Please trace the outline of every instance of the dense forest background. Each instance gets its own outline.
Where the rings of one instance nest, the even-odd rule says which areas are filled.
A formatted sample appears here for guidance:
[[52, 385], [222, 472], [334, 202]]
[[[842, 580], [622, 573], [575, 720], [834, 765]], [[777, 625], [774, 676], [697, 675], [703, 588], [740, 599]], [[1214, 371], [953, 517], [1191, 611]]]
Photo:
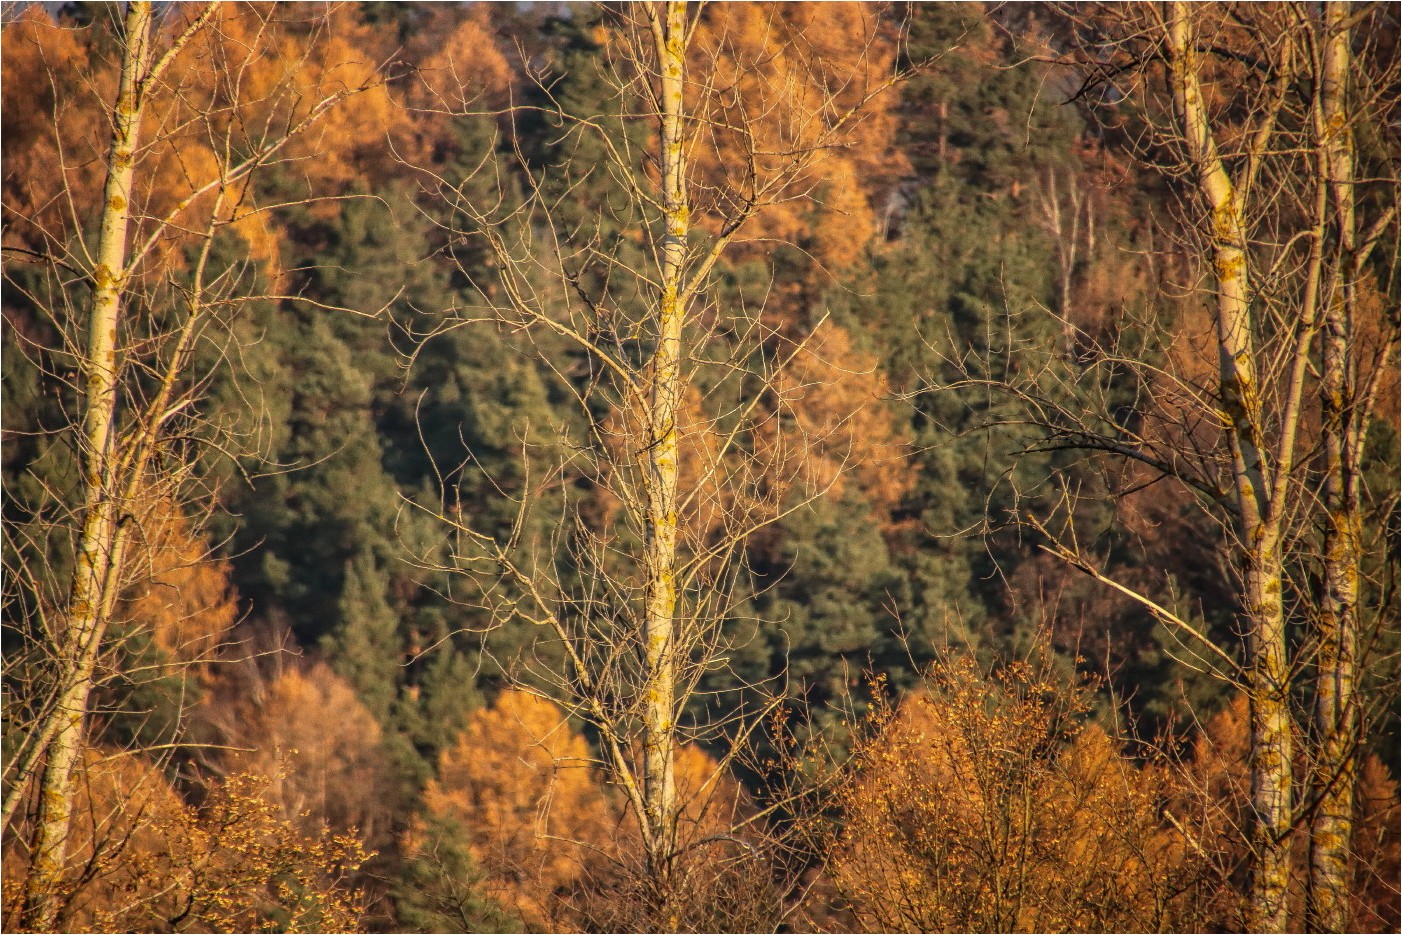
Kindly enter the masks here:
[[[783, 433], [820, 440], [771, 455], [779, 510], [734, 558], [742, 596], [721, 611], [724, 664], [701, 671], [686, 717], [765, 711], [748, 733], [702, 730], [677, 753], [677, 773], [698, 838], [739, 840], [671, 919], [693, 930], [1191, 930], [1239, 927], [1246, 882], [1247, 704], [1171, 625], [1057, 553], [1047, 527], [1069, 531], [1099, 572], [1150, 598], [1235, 655], [1242, 611], [1227, 534], [1185, 484], [1072, 445], [1052, 444], [1015, 389], [1030, 374], [1070, 408], [1143, 423], [1147, 368], [1216, 371], [1213, 322], [1175, 226], [1190, 183], [1145, 169], [1149, 118], [1067, 64], [1083, 24], [1052, 5], [715, 4], [698, 19], [713, 72], [762, 73], [800, 46], [832, 75], [909, 73], [864, 104], [849, 133], [812, 163], [798, 194], [763, 211], [713, 270], [706, 300], [727, 322], [706, 333], [714, 348], [756, 334], [752, 373], [769, 375], [755, 405]], [[476, 315], [503, 280], [469, 205], [521, 205], [543, 190], [556, 224], [624, 257], [645, 254], [647, 217], [619, 203], [622, 184], [599, 140], [557, 114], [608, 125], [617, 88], [618, 15], [607, 6], [404, 2], [224, 9], [220, 42], [176, 60], [185, 91], [237, 60], [240, 81], [209, 92], [255, 102], [239, 121], [285, 121], [273, 89], [346, 95], [239, 184], [237, 205], [207, 238], [168, 233], [130, 314], [159, 319], [197, 274], [220, 284], [221, 311], [184, 358], [200, 377], [196, 423], [154, 458], [183, 468], [151, 501], [97, 667], [59, 930], [638, 930], [642, 919], [625, 798], [600, 768], [601, 736], [539, 673], [555, 665], [535, 623], [481, 597], [482, 579], [453, 573], [462, 546], [444, 520], [557, 547], [562, 577], [591, 574], [569, 548], [552, 495], [604, 528], [623, 508], [573, 464], [596, 424], [630, 417], [585, 392], [598, 368], [564, 337]], [[46, 583], [73, 577], [71, 517], [81, 476], [70, 432], [79, 395], [59, 310], [81, 306], [84, 275], [57, 263], [56, 230], [94, 237], [118, 81], [120, 9], [81, 3], [7, 9], [3, 35], [6, 784], [44, 700]], [[1398, 409], [1395, 358], [1386, 359], [1365, 446], [1359, 775], [1350, 924], [1381, 932], [1398, 926]], [[170, 153], [150, 156], [143, 196], [154, 215], [187, 196], [193, 174], [223, 158], [173, 105], [155, 125]], [[7, 927], [26, 899], [32, 790], [4, 832]], [[1377, 248], [1376, 334], [1396, 328], [1395, 226]], [[1140, 363], [1078, 381], [1101, 348], [1134, 346]], [[695, 170], [718, 179], [732, 158], [723, 139]], [[1304, 602], [1288, 610], [1292, 646], [1309, 641]], [[646, 152], [653, 128], [638, 120], [615, 133]], [[1395, 188], [1393, 154], [1359, 145]], [[1379, 25], [1396, 63], [1396, 9]]]

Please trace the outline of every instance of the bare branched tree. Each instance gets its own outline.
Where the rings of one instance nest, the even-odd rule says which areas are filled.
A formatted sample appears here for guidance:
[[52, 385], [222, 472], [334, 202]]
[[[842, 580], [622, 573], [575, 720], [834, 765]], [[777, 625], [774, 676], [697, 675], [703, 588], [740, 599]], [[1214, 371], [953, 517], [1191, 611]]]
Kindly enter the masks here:
[[[1380, 132], [1391, 145], [1389, 162], [1395, 171], [1397, 51], [1378, 75], [1377, 47], [1362, 37], [1369, 24], [1348, 3], [1326, 3], [1310, 52], [1316, 75], [1316, 104], [1311, 113], [1317, 173], [1328, 182], [1328, 242], [1336, 280], [1322, 310], [1321, 430], [1323, 447], [1322, 548], [1323, 575], [1317, 605], [1313, 732], [1316, 767], [1311, 789], [1310, 863], [1306, 904], [1307, 924], [1316, 931], [1349, 931], [1349, 883], [1353, 875], [1353, 820], [1360, 728], [1360, 643], [1369, 629], [1363, 621], [1364, 527], [1368, 504], [1363, 479], [1366, 466], [1365, 446], [1382, 385], [1395, 361], [1398, 344], [1397, 296], [1386, 289], [1370, 259], [1379, 240], [1397, 224], [1396, 178], [1369, 180], [1375, 169], [1358, 159], [1356, 137]], [[1373, 191], [1387, 185], [1378, 203]]]
[[[1249, 700], [1251, 802], [1249, 931], [1288, 931], [1293, 874], [1291, 845], [1299, 828], [1312, 824], [1307, 918], [1322, 930], [1346, 930], [1354, 760], [1360, 738], [1359, 678], [1364, 570], [1359, 536], [1370, 504], [1363, 485], [1363, 443], [1397, 343], [1393, 265], [1373, 249], [1396, 230], [1397, 21], [1379, 8], [1281, 3], [1250, 6], [1168, 4], [1065, 8], [1080, 43], [1071, 56], [1088, 77], [1083, 90], [1113, 114], [1133, 103], [1134, 118], [1117, 124], [1147, 167], [1163, 176], [1175, 201], [1175, 241], [1160, 259], [1170, 278], [1183, 275], [1169, 299], [1185, 316], [1178, 324], [1150, 323], [1131, 348], [1128, 326], [1103, 339], [1084, 336], [1074, 361], [1031, 372], [1009, 367], [998, 381], [970, 373], [970, 382], [997, 386], [1025, 403], [1026, 420], [1045, 433], [1038, 449], [1091, 451], [1128, 463], [1126, 489], [1165, 481], [1217, 523], [1235, 592], [1238, 642], [1220, 642], [1185, 612], [1115, 579], [1075, 534], [1071, 493], [1058, 515], [1030, 518], [1050, 552], [1138, 603], [1180, 640], [1188, 664], [1214, 672], [1240, 689]], [[1308, 674], [1314, 672], [1312, 717], [1301, 717], [1295, 708]], [[1196, 334], [1191, 313], [1202, 298], [1212, 326]], [[1364, 586], [1380, 611], [1388, 588], [1376, 580]], [[1307, 720], [1314, 722], [1303, 758], [1296, 739]], [[1355, 159], [1355, 139], [1366, 135], [1371, 155]], [[1114, 388], [1136, 387], [1131, 407]]]
[[[59, 405], [58, 422], [36, 430], [52, 452], [49, 465], [29, 465], [34, 496], [23, 498], [23, 517], [7, 509], [6, 638], [19, 644], [5, 665], [5, 722], [8, 739], [3, 815], [6, 828], [29, 805], [29, 868], [19, 923], [31, 930], [60, 926], [68, 896], [77, 773], [84, 762], [92, 721], [102, 713], [100, 687], [118, 676], [140, 682], [143, 673], [123, 670], [121, 643], [141, 636], [122, 617], [124, 595], [151, 575], [152, 553], [177, 517], [206, 514], [213, 501], [202, 471], [207, 453], [245, 449], [248, 441], [202, 405], [216, 374], [241, 350], [231, 325], [259, 277], [253, 258], [227, 260], [228, 233], [256, 243], [268, 210], [252, 183], [255, 174], [295, 157], [295, 143], [362, 83], [326, 79], [316, 88], [298, 86], [294, 70], [270, 85], [254, 76], [260, 57], [283, 28], [276, 11], [211, 5], [163, 8], [132, 1], [112, 28], [116, 61], [78, 72], [47, 60], [49, 45], [34, 37], [42, 77], [52, 88], [53, 109], [33, 150], [53, 154], [57, 162], [6, 190], [5, 282], [34, 312], [17, 345]], [[31, 12], [26, 28], [57, 33], [60, 27]], [[105, 153], [89, 135], [93, 126], [111, 127]], [[71, 484], [51, 458], [71, 459]], [[109, 73], [117, 78], [112, 93], [103, 89]]]
[[[479, 168], [474, 184], [494, 172], [500, 197], [488, 204], [461, 180], [434, 176], [427, 188], [459, 218], [449, 234], [488, 256], [489, 278], [464, 267], [478, 304], [455, 310], [443, 328], [496, 327], [534, 351], [578, 404], [583, 429], [564, 436], [568, 457], [527, 473], [510, 530], [479, 529], [453, 499], [453, 474], [443, 472], [444, 502], [431, 508], [453, 535], [449, 564], [421, 555], [423, 565], [470, 580], [461, 598], [486, 612], [488, 630], [512, 622], [533, 624], [539, 636], [523, 655], [500, 663], [515, 684], [550, 696], [595, 730], [605, 772], [626, 800], [641, 854], [633, 866], [650, 925], [671, 931], [681, 925], [695, 855], [709, 851], [734, 864], [755, 850], [744, 835], [764, 819], [760, 808], [699, 839], [684, 827], [689, 804], [677, 787], [675, 759], [683, 743], [708, 742], [729, 749], [716, 770], [728, 770], [770, 706], [731, 704], [702, 692], [703, 682], [734, 698], [766, 692], [726, 674], [735, 617], [752, 593], [745, 546], [755, 534], [823, 494], [852, 460], [842, 429], [851, 413], [814, 427], [791, 414], [815, 388], [793, 378], [796, 362], [816, 353], [821, 321], [774, 324], [744, 294], [723, 297], [716, 275], [728, 254], [766, 250], [768, 212], [840, 196], [824, 178], [824, 162], [847, 147], [870, 105], [900, 78], [872, 14], [840, 71], [779, 10], [763, 8], [758, 36], [741, 34], [716, 10], [668, 2], [627, 4], [606, 13], [601, 61], [608, 90], [601, 115], [575, 114], [553, 100], [549, 79], [540, 77], [540, 107], [516, 106], [497, 116], [505, 124], [543, 117], [558, 126], [564, 152], [586, 140], [602, 162], [586, 165], [577, 156], [539, 166], [512, 144]], [[603, 179], [610, 193], [602, 204], [580, 209], [581, 195]], [[549, 508], [558, 512], [543, 534], [532, 520]], [[742, 46], [759, 40], [761, 49], [744, 62]]]

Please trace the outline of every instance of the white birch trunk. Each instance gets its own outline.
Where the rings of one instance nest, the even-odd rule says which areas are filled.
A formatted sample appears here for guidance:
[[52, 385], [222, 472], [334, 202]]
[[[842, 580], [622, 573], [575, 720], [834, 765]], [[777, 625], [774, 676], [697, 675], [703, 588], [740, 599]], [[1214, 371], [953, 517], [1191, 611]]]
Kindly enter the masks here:
[[649, 871], [665, 896], [675, 849], [677, 810], [674, 768], [676, 737], [676, 610], [678, 447], [676, 415], [686, 385], [681, 366], [684, 317], [683, 282], [689, 224], [684, 141], [685, 3], [667, 0], [663, 14], [652, 13], [661, 91], [660, 162], [665, 228], [657, 325], [657, 342], [648, 376], [648, 440], [645, 469], [646, 509], [646, 578], [644, 631], [646, 672], [644, 696], [644, 791], [648, 824], [652, 830]]
[[127, 6], [120, 84], [113, 114], [113, 129], [89, 315], [87, 353], [79, 364], [83, 398], [80, 457], [84, 515], [77, 549], [65, 630], [59, 651], [62, 679], [42, 778], [31, 868], [26, 887], [22, 924], [33, 930], [53, 930], [62, 907], [62, 885], [73, 806], [72, 774], [82, 755], [85, 723], [95, 668], [119, 576], [122, 539], [118, 480], [114, 475], [113, 433], [117, 397], [116, 338], [125, 278], [129, 208], [142, 113], [141, 85], [150, 54], [152, 11], [150, 2], [132, 2]]
[[1278, 504], [1274, 504], [1262, 430], [1263, 422], [1256, 369], [1243, 206], [1218, 152], [1199, 85], [1196, 38], [1191, 27], [1192, 13], [1185, 3], [1168, 4], [1166, 34], [1172, 90], [1185, 142], [1195, 166], [1199, 189], [1209, 208], [1212, 258], [1215, 277], [1220, 396], [1232, 460], [1233, 500], [1239, 519], [1245, 615], [1247, 692], [1250, 710], [1251, 847], [1253, 860], [1247, 930], [1280, 933], [1288, 928], [1289, 848], [1286, 838], [1291, 824], [1292, 741], [1290, 722], [1285, 624], [1282, 601], [1283, 576]]
[[1325, 5], [1319, 123], [1322, 171], [1331, 184], [1341, 281], [1338, 293], [1325, 303], [1321, 386], [1325, 467], [1324, 500], [1324, 588], [1318, 620], [1314, 725], [1317, 746], [1312, 791], [1317, 800], [1310, 830], [1310, 862], [1306, 902], [1306, 925], [1310, 931], [1341, 932], [1349, 931], [1348, 899], [1352, 865], [1353, 807], [1358, 719], [1355, 696], [1360, 546], [1359, 482], [1353, 431], [1357, 390], [1349, 356], [1357, 280], [1353, 180], [1355, 174], [1351, 132], [1345, 108], [1351, 55], [1348, 4], [1333, 2]]

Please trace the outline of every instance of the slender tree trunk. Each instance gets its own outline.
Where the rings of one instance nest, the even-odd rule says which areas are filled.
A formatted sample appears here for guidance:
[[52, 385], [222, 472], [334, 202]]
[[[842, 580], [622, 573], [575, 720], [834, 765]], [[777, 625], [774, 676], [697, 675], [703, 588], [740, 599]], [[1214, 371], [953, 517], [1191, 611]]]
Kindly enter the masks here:
[[646, 456], [646, 580], [644, 633], [647, 680], [644, 701], [644, 779], [647, 822], [652, 830], [649, 870], [664, 896], [670, 885], [671, 863], [675, 850], [677, 811], [674, 769], [676, 701], [676, 609], [678, 446], [676, 416], [686, 383], [682, 372], [683, 282], [689, 219], [683, 136], [684, 104], [685, 3], [668, 0], [663, 11], [651, 10], [661, 89], [660, 158], [665, 230], [661, 274], [657, 342], [649, 376], [649, 435]]
[[1257, 932], [1288, 932], [1288, 889], [1290, 877], [1290, 850], [1288, 840], [1292, 816], [1292, 741], [1284, 615], [1281, 599], [1282, 572], [1277, 541], [1248, 558], [1247, 586], [1248, 636], [1248, 694], [1250, 714], [1250, 771], [1253, 820], [1249, 839], [1254, 858], [1247, 930]]
[[1216, 294], [1220, 395], [1233, 463], [1234, 496], [1242, 554], [1251, 753], [1250, 760], [1252, 815], [1250, 842], [1254, 859], [1247, 928], [1252, 931], [1281, 932], [1288, 928], [1289, 832], [1291, 821], [1292, 746], [1290, 721], [1279, 521], [1265, 451], [1252, 325], [1246, 239], [1241, 200], [1220, 158], [1199, 87], [1196, 42], [1191, 25], [1192, 13], [1184, 3], [1176, 2], [1167, 5], [1166, 39], [1172, 88], [1184, 138], [1196, 168], [1199, 187], [1209, 207]]
[[1312, 791], [1317, 800], [1310, 830], [1310, 862], [1306, 902], [1306, 925], [1311, 931], [1340, 932], [1349, 931], [1348, 893], [1351, 875], [1355, 771], [1354, 758], [1358, 721], [1354, 691], [1361, 530], [1360, 526], [1357, 453], [1352, 430], [1358, 393], [1349, 355], [1357, 279], [1353, 182], [1354, 157], [1345, 104], [1351, 54], [1347, 4], [1334, 2], [1325, 5], [1319, 123], [1322, 170], [1332, 189], [1341, 280], [1339, 292], [1325, 306], [1321, 385], [1325, 466], [1324, 593], [1318, 620], [1314, 727], [1317, 746]]
[[117, 582], [123, 533], [120, 527], [118, 484], [113, 471], [114, 416], [117, 402], [116, 336], [126, 269], [126, 243], [134, 165], [142, 112], [142, 79], [149, 58], [152, 17], [150, 2], [132, 2], [127, 6], [120, 84], [113, 114], [114, 124], [89, 314], [87, 354], [78, 364], [84, 393], [82, 435], [80, 452], [84, 506], [65, 630], [59, 652], [62, 686], [53, 715], [57, 722], [51, 733], [41, 784], [31, 868], [26, 887], [22, 925], [33, 930], [52, 930], [58, 922], [66, 848], [72, 820], [72, 778], [84, 745], [84, 725], [94, 673]]

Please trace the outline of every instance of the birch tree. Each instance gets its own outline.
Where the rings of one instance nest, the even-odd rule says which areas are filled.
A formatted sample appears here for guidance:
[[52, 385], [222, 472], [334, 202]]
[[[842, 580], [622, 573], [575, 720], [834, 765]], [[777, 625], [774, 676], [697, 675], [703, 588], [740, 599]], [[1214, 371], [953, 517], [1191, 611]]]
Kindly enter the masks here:
[[1319, 177], [1328, 180], [1328, 249], [1333, 250], [1338, 279], [1323, 306], [1320, 396], [1323, 452], [1322, 545], [1323, 572], [1317, 617], [1313, 730], [1316, 746], [1305, 923], [1311, 931], [1341, 932], [1350, 930], [1348, 903], [1353, 864], [1353, 819], [1360, 731], [1359, 646], [1364, 634], [1362, 599], [1365, 492], [1362, 488], [1367, 435], [1373, 419], [1381, 380], [1395, 357], [1398, 336], [1395, 315], [1370, 342], [1363, 301], [1377, 294], [1380, 286], [1370, 258], [1380, 238], [1396, 221], [1396, 193], [1380, 207], [1371, 204], [1361, 218], [1358, 203], [1363, 178], [1355, 151], [1355, 132], [1364, 119], [1392, 127], [1386, 96], [1397, 79], [1395, 60], [1389, 74], [1372, 74], [1371, 43], [1364, 43], [1362, 60], [1354, 59], [1356, 13], [1347, 3], [1327, 3], [1317, 20], [1312, 51], [1317, 74], [1312, 126]]
[[1191, 14], [1182, 3], [1168, 7], [1164, 31], [1168, 76], [1188, 158], [1207, 211], [1210, 251], [1206, 258], [1213, 269], [1219, 366], [1219, 399], [1231, 462], [1228, 498], [1237, 519], [1246, 637], [1244, 672], [1251, 713], [1251, 796], [1255, 813], [1251, 836], [1255, 857], [1251, 930], [1285, 930], [1293, 758], [1284, 596], [1283, 549], [1304, 365], [1317, 310], [1302, 308], [1302, 327], [1287, 378], [1279, 443], [1274, 453], [1268, 452], [1253, 319], [1253, 282], [1246, 260], [1249, 248], [1244, 193], [1255, 183], [1280, 105], [1272, 102], [1247, 134], [1265, 136], [1247, 151], [1243, 168], [1235, 177], [1227, 171], [1204, 101], [1198, 62], [1198, 39]]
[[[1163, 258], [1169, 307], [1206, 306], [1212, 330], [1196, 334], [1188, 317], [1176, 324], [1148, 322], [1141, 345], [1129, 344], [1130, 327], [1084, 343], [1085, 365], [1018, 375], [999, 384], [1026, 404], [1027, 420], [1048, 432], [1039, 448], [1088, 450], [1128, 461], [1125, 487], [1168, 481], [1219, 524], [1223, 554], [1236, 594], [1236, 643], [1220, 641], [1186, 608], [1130, 587], [1108, 574], [1073, 528], [1074, 493], [1054, 516], [1030, 517], [1049, 551], [1138, 604], [1177, 639], [1185, 665], [1215, 673], [1241, 691], [1250, 703], [1249, 909], [1241, 924], [1250, 931], [1289, 931], [1292, 896], [1302, 875], [1291, 857], [1300, 827], [1311, 826], [1310, 924], [1338, 927], [1349, 874], [1352, 765], [1357, 746], [1358, 545], [1364, 505], [1357, 484], [1375, 388], [1395, 344], [1394, 324], [1372, 324], [1381, 338], [1360, 341], [1359, 305], [1350, 290], [1388, 291], [1369, 257], [1372, 245], [1395, 228], [1395, 168], [1383, 157], [1363, 173], [1348, 156], [1350, 133], [1363, 125], [1396, 125], [1395, 99], [1381, 90], [1396, 72], [1395, 54], [1368, 43], [1369, 68], [1349, 70], [1352, 27], [1373, 13], [1284, 3], [1238, 8], [1170, 4], [1066, 8], [1080, 42], [1076, 58], [1088, 77], [1081, 93], [1103, 93], [1109, 113], [1130, 96], [1143, 131], [1128, 141], [1146, 167], [1167, 179], [1175, 222]], [[1126, 373], [1138, 386], [1131, 415], [1112, 400]], [[1310, 671], [1315, 673], [1312, 716], [1297, 708]], [[1368, 219], [1360, 221], [1353, 208], [1365, 191]], [[1301, 725], [1311, 720], [1314, 728], [1300, 748]]]
[[[579, 404], [583, 435], [567, 438], [575, 455], [564, 463], [539, 467], [519, 495], [519, 521], [505, 534], [475, 527], [453, 501], [451, 475], [444, 472], [445, 501], [436, 511], [454, 541], [448, 570], [469, 581], [460, 598], [488, 613], [487, 629], [526, 620], [541, 634], [526, 653], [499, 662], [511, 682], [552, 697], [597, 732], [601, 766], [626, 800], [642, 851], [634, 869], [649, 926], [671, 931], [684, 923], [676, 886], [698, 850], [746, 850], [735, 835], [688, 836], [674, 765], [680, 744], [699, 740], [725, 744], [733, 750], [715, 769], [726, 770], [766, 711], [710, 715], [726, 705], [703, 700], [698, 685], [724, 671], [733, 636], [726, 624], [747, 596], [744, 545], [752, 535], [823, 492], [803, 483], [805, 454], [823, 446], [826, 438], [785, 431], [785, 411], [800, 393], [779, 391], [780, 375], [808, 350], [806, 337], [782, 344], [743, 294], [720, 299], [718, 276], [728, 254], [762, 251], [766, 211], [811, 200], [823, 187], [866, 111], [897, 80], [889, 44], [878, 38], [875, 14], [859, 7], [865, 33], [850, 37], [849, 69], [838, 73], [779, 7], [761, 4], [735, 20], [759, 25], [760, 37], [734, 33], [725, 14], [673, 1], [629, 4], [607, 14], [599, 30], [608, 96], [599, 115], [572, 114], [558, 103], [542, 76], [539, 107], [517, 107], [502, 115], [506, 123], [539, 115], [558, 123], [562, 140], [590, 140], [601, 165], [564, 160], [535, 166], [519, 149], [478, 169], [499, 179], [500, 202], [484, 205], [463, 180], [429, 177], [428, 190], [464, 220], [452, 234], [486, 250], [496, 271], [490, 281], [472, 281], [472, 298], [443, 327], [501, 327], [523, 337]], [[746, 72], [731, 58], [746, 41], [777, 48]], [[532, 538], [530, 521], [549, 502], [556, 514], [553, 532]], [[578, 205], [590, 178], [610, 192], [602, 205]], [[507, 185], [522, 178], [523, 197], [511, 200]], [[444, 570], [430, 555], [418, 556], [426, 567]]]
[[[215, 247], [230, 230], [252, 243], [271, 204], [261, 203], [251, 182], [257, 172], [288, 157], [290, 145], [360, 85], [324, 86], [307, 100], [287, 78], [251, 89], [251, 68], [281, 27], [268, 12], [209, 5], [158, 11], [150, 2], [130, 2], [115, 25], [116, 88], [100, 115], [110, 129], [99, 198], [83, 188], [80, 155], [67, 151], [65, 121], [88, 106], [59, 92], [83, 79], [48, 68], [55, 112], [43, 131], [56, 157], [48, 195], [7, 188], [6, 283], [31, 304], [52, 344], [31, 337], [22, 349], [50, 385], [71, 392], [77, 416], [47, 433], [69, 443], [78, 472], [73, 495], [39, 478], [43, 503], [29, 504], [34, 521], [9, 530], [21, 543], [7, 557], [7, 605], [30, 667], [7, 666], [6, 724], [19, 734], [6, 768], [4, 820], [7, 829], [25, 802], [35, 802], [21, 925], [45, 931], [62, 924], [77, 771], [83, 759], [98, 687], [109, 678], [114, 638], [114, 612], [122, 595], [140, 574], [139, 550], [155, 536], [159, 513], [199, 492], [200, 445], [227, 446], [233, 441], [200, 408], [214, 371], [237, 347], [229, 327], [247, 290], [250, 266], [220, 262]], [[70, 574], [61, 582], [44, 562], [43, 540], [70, 538], [73, 557]], [[104, 71], [96, 60], [85, 77], [100, 94]], [[27, 263], [39, 268], [39, 281], [18, 272]], [[54, 28], [31, 16], [35, 33]], [[44, 49], [45, 38], [30, 32], [26, 38]]]

